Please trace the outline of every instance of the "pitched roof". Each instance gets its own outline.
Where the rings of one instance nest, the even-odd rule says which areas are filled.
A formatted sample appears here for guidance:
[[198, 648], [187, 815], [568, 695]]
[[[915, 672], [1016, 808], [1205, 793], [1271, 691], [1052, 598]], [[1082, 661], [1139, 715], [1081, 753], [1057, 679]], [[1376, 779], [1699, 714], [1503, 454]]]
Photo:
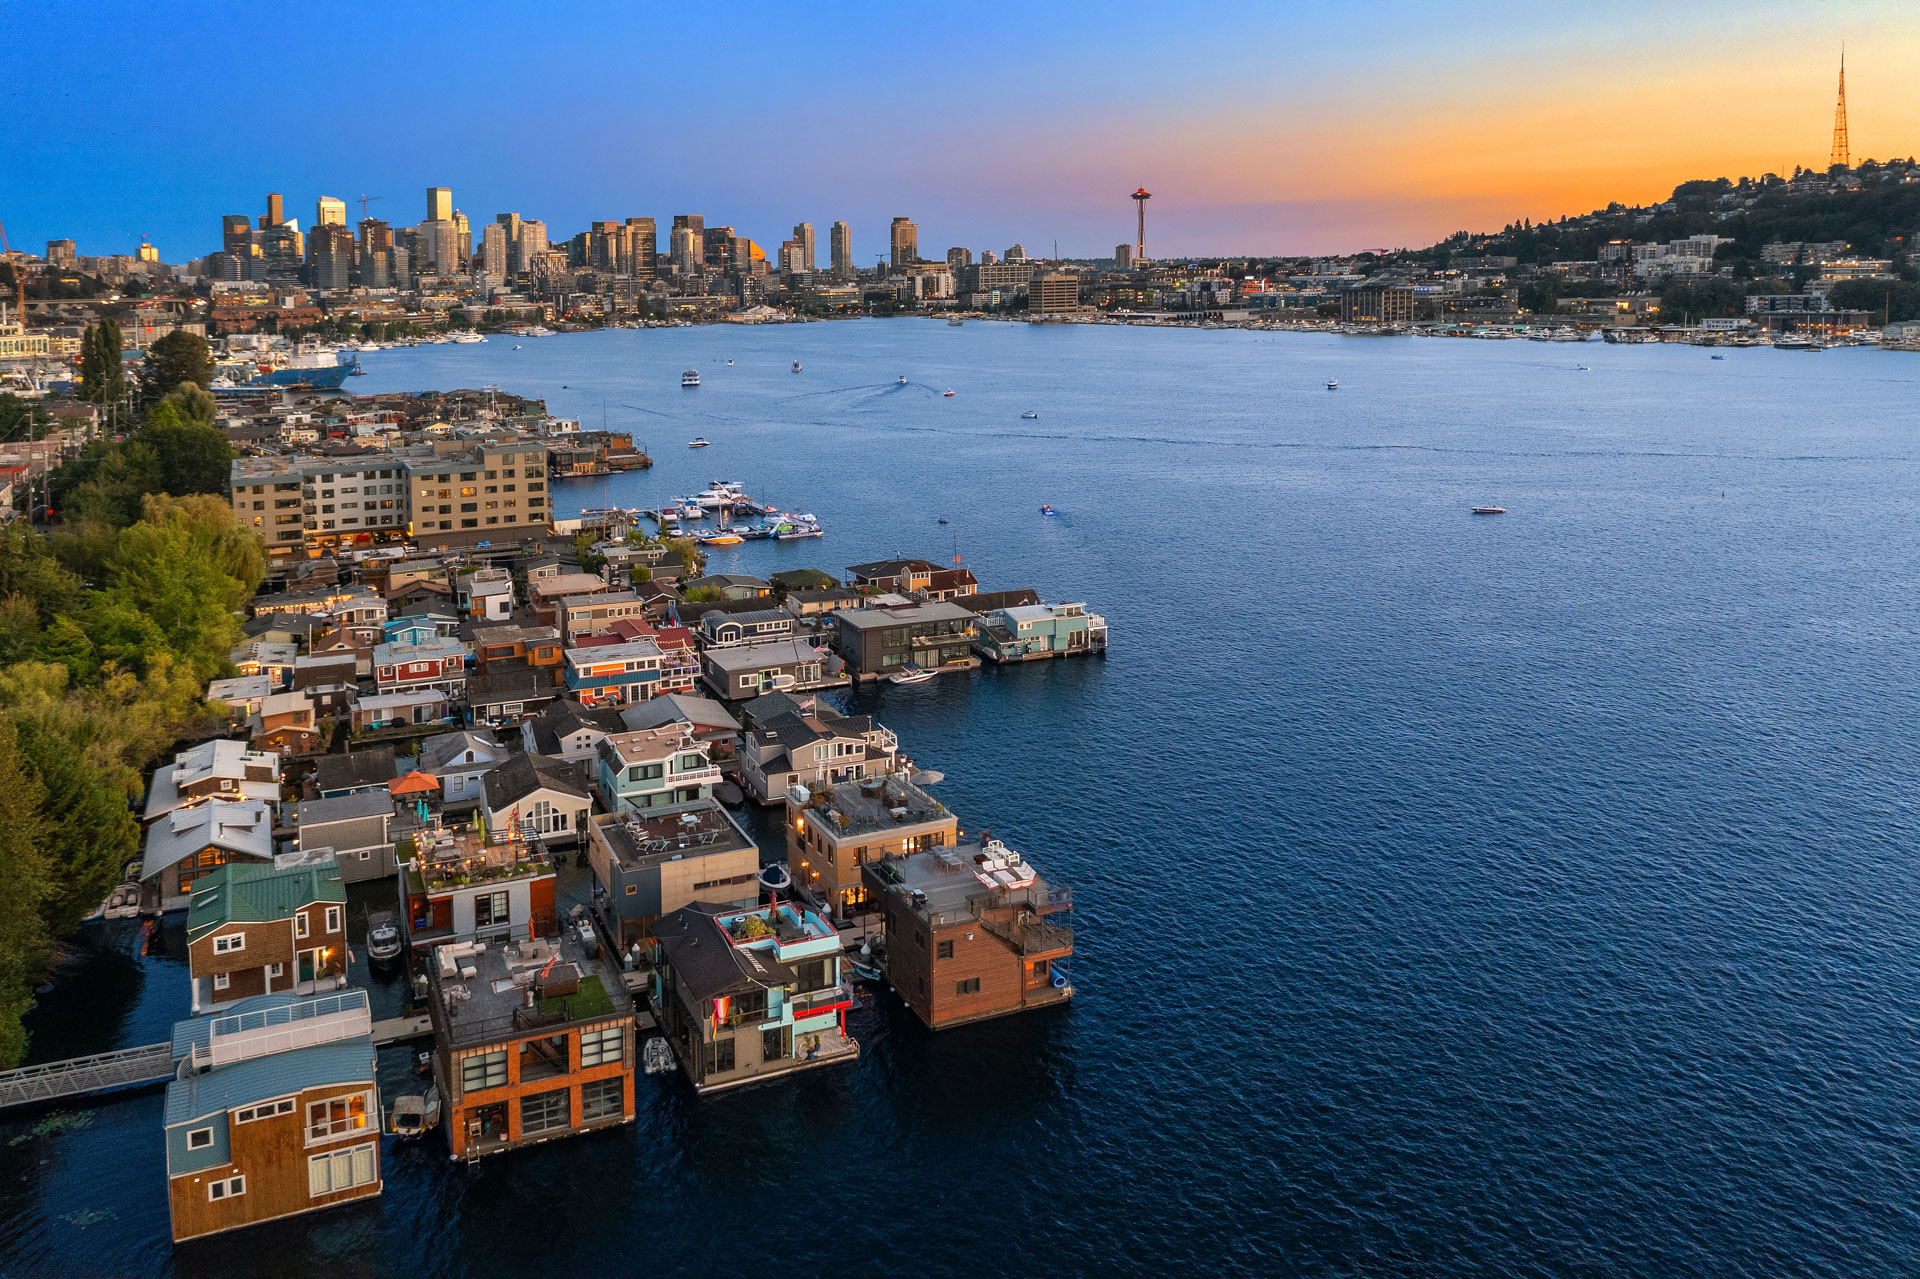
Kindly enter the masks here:
[[320, 862], [284, 867], [270, 864], [228, 863], [197, 882], [189, 900], [188, 941], [196, 941], [211, 931], [234, 922], [258, 922], [288, 919], [301, 907], [318, 902], [345, 902], [346, 896], [338, 865], [331, 858]]
[[791, 984], [797, 979], [792, 967], [765, 950], [744, 951], [734, 946], [714, 916], [733, 912], [736, 908], [698, 901], [655, 920], [652, 936], [660, 943], [681, 986], [696, 1003], [734, 991]]
[[317, 788], [322, 792], [388, 785], [396, 773], [395, 752], [391, 744], [342, 754], [321, 756], [315, 761], [313, 777]]
[[720, 703], [709, 698], [686, 694], [666, 694], [618, 711], [618, 719], [625, 729], [634, 730], [656, 727], [669, 723], [686, 723], [698, 730], [739, 730], [740, 724]]
[[142, 862], [142, 879], [149, 878], [209, 846], [220, 847], [231, 854], [269, 862], [272, 855], [272, 822], [270, 806], [259, 800], [235, 802], [216, 800], [194, 807], [174, 810], [159, 820], [148, 831]]
[[422, 771], [437, 772], [458, 762], [465, 766], [463, 757], [469, 750], [474, 751], [479, 758], [476, 762], [499, 759], [505, 750], [498, 741], [489, 735], [461, 730], [431, 736], [422, 743], [416, 767]]
[[514, 755], [484, 776], [485, 793], [489, 810], [499, 810], [509, 808], [539, 790], [551, 790], [572, 796], [585, 803], [589, 797], [574, 768], [541, 755], [523, 754]]
[[393, 812], [392, 796], [387, 789], [381, 788], [301, 802], [298, 807], [297, 820], [301, 829], [322, 823], [377, 816]]

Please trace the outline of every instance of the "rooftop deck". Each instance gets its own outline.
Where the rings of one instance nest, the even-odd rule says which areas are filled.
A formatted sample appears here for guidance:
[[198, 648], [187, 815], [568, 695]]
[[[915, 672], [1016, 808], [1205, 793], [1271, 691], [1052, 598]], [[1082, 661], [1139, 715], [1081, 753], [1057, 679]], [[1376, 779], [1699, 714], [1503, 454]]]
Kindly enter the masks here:
[[947, 820], [952, 815], [944, 806], [902, 776], [894, 775], [865, 782], [844, 782], [809, 791], [804, 802], [799, 799], [800, 787], [790, 794], [791, 801], [803, 807], [829, 835], [844, 837], [871, 834], [904, 826]]
[[415, 837], [415, 856], [407, 881], [412, 892], [445, 892], [458, 887], [553, 873], [552, 864], [526, 841], [510, 839], [505, 833], [498, 834], [496, 843], [487, 833], [475, 830], [450, 831], [443, 828], [436, 833], [423, 832]]
[[647, 813], [630, 812], [595, 820], [596, 827], [623, 868], [640, 869], [679, 857], [698, 856], [747, 848], [754, 846], [717, 802], [702, 801], [690, 806]]
[[558, 937], [506, 944], [458, 943], [436, 949], [431, 977], [435, 1017], [447, 1041], [456, 1047], [505, 1041], [532, 1034], [550, 1034], [574, 1023], [632, 1014], [632, 1003], [625, 985], [611, 963], [591, 956], [576, 931], [567, 928]]
[[978, 843], [939, 848], [905, 857], [892, 857], [866, 866], [863, 872], [875, 889], [897, 895], [915, 917], [933, 929], [974, 921], [1027, 956], [1071, 949], [1074, 930], [1046, 918], [1072, 909], [1072, 888], [1037, 874], [1031, 885], [1021, 888], [988, 887], [973, 872], [973, 856], [982, 850]]

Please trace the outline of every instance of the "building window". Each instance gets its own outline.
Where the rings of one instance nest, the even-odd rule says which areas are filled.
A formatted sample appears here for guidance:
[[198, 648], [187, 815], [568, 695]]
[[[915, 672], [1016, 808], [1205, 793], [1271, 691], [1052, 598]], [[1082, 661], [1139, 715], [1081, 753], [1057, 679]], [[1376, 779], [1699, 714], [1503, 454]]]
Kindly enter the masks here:
[[470, 1054], [462, 1059], [462, 1092], [467, 1093], [503, 1086], [508, 1082], [507, 1052], [503, 1049], [488, 1052]]
[[509, 924], [510, 918], [509, 893], [503, 890], [494, 893], [478, 895], [475, 899], [475, 927], [485, 927]]
[[326, 910], [326, 931], [330, 933], [341, 931], [341, 908], [336, 906], [328, 906]]
[[949, 960], [953, 958], [954, 952], [954, 944], [950, 939], [936, 943], [936, 960]]
[[244, 933], [215, 936], [212, 949], [216, 955], [227, 954], [244, 950], [246, 937]]
[[624, 1031], [620, 1025], [599, 1030], [583, 1032], [580, 1039], [581, 1049], [581, 1069], [623, 1061]]
[[704, 1075], [708, 1077], [718, 1074], [729, 1073], [735, 1069], [735, 1040], [730, 1037], [707, 1044], [704, 1051], [705, 1061]]
[[581, 1085], [581, 1121], [585, 1123], [600, 1119], [619, 1116], [624, 1113], [624, 1077], [618, 1076]]
[[791, 1051], [791, 1027], [779, 1027], [763, 1031], [762, 1060], [767, 1061], [781, 1060], [789, 1056]]
[[210, 1201], [216, 1201], [245, 1194], [245, 1175], [237, 1175], [230, 1178], [213, 1181], [208, 1184], [208, 1196]]
[[552, 1092], [525, 1096], [521, 1102], [521, 1129], [524, 1136], [570, 1126], [570, 1090], [562, 1089]]
[[309, 926], [308, 915], [304, 910], [295, 914], [295, 935], [297, 939], [306, 939], [309, 935]]
[[981, 987], [981, 980], [977, 977], [956, 981], [956, 995], [961, 996], [978, 993]]
[[208, 1148], [213, 1144], [213, 1131], [211, 1127], [190, 1130], [187, 1135], [187, 1145], [189, 1150], [196, 1150]]
[[307, 1142], [311, 1142], [350, 1134], [365, 1129], [367, 1125], [368, 1093], [359, 1093], [309, 1104], [307, 1108]]
[[284, 974], [284, 964], [278, 962], [268, 965], [268, 975], [272, 978], [281, 978]]
[[312, 1156], [309, 1161], [309, 1197], [317, 1197], [373, 1183], [377, 1178], [375, 1143], [368, 1143], [345, 1150]]
[[296, 1105], [295, 1099], [290, 1097], [257, 1104], [235, 1112], [235, 1123], [246, 1123], [280, 1116], [292, 1113]]
[[213, 975], [212, 985], [214, 990], [221, 991], [229, 989], [230, 985], [230, 973], [221, 972]]

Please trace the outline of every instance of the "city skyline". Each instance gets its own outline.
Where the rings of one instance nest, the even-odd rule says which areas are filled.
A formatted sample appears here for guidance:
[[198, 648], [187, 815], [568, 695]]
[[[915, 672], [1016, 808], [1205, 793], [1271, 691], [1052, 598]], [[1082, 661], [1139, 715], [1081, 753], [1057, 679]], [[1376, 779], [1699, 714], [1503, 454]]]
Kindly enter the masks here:
[[[821, 68], [851, 58], [840, 35], [871, 29], [880, 9], [842, 5], [827, 26], [745, 45], [722, 94], [695, 65], [624, 57], [673, 21], [668, 11], [578, 9], [516, 37], [516, 45], [577, 59], [580, 72], [510, 91], [512, 76], [472, 77], [499, 27], [483, 4], [472, 23], [437, 27], [429, 9], [391, 6], [385, 35], [342, 67], [296, 16], [254, 15], [242, 26], [209, 8], [157, 16], [115, 5], [81, 5], [15, 15], [17, 34], [2, 53], [18, 125], [0, 141], [0, 168], [12, 175], [0, 215], [16, 248], [71, 236], [86, 254], [132, 253], [144, 234], [173, 263], [217, 249], [221, 214], [257, 211], [265, 192], [279, 192], [305, 227], [319, 197], [379, 197], [371, 216], [411, 226], [425, 186], [446, 186], [474, 228], [514, 210], [566, 236], [596, 221], [697, 210], [775, 250], [796, 223], [850, 224], [854, 262], [886, 258], [892, 218], [913, 220], [922, 254], [1059, 242], [1064, 256], [1097, 258], [1134, 239], [1133, 189], [1153, 190], [1151, 245], [1160, 256], [1333, 253], [1431, 242], [1449, 233], [1657, 199], [1679, 181], [1820, 166], [1829, 148], [1841, 38], [1848, 42], [1850, 142], [1855, 161], [1920, 152], [1920, 44], [1889, 4], [1814, 11], [1783, 5], [1618, 8], [1604, 25], [1500, 4], [1461, 15], [1379, 4], [1354, 9], [1225, 7], [1202, 30], [1162, 29], [1149, 11], [1132, 27], [1102, 10], [977, 7], [968, 29], [997, 48], [990, 70], [944, 86], [915, 60], [860, 56], [860, 95], [821, 86]], [[179, 68], [210, 57], [222, 60], [210, 94], [175, 112], [102, 107], [165, 96]], [[1089, 67], [1048, 81], [1043, 70], [1064, 46]], [[28, 59], [73, 47], [56, 81]], [[896, 33], [908, 45], [938, 24], [910, 16]], [[746, 28], [779, 11], [748, 5]]]

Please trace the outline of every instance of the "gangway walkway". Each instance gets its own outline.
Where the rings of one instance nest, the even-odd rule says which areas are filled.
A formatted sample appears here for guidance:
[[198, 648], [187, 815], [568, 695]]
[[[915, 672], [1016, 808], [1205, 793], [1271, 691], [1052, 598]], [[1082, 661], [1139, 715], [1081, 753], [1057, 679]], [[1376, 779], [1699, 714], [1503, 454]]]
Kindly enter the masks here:
[[173, 1077], [175, 1070], [169, 1043], [161, 1043], [57, 1061], [0, 1072], [0, 1108], [70, 1097], [121, 1087], [159, 1082]]

